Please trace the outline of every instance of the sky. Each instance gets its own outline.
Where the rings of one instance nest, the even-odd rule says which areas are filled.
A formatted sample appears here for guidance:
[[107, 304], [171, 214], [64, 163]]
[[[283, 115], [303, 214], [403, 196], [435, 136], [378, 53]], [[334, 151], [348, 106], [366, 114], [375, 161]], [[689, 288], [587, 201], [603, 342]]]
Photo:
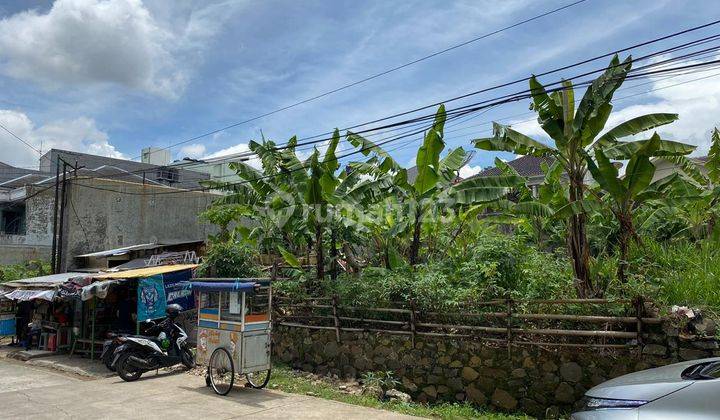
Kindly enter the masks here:
[[[144, 146], [166, 147], [314, 96], [570, 3], [570, 0], [376, 1], [327, 0], [281, 1], [270, 0], [222, 1], [58, 0], [54, 2], [13, 0], [0, 3], [0, 123], [32, 148], [0, 129], [0, 161], [20, 167], [36, 167], [39, 153], [58, 148], [136, 160]], [[247, 150], [247, 142], [264, 138], [283, 144], [293, 135], [303, 138], [373, 120], [558, 67], [707, 22], [720, 17], [720, 2], [695, 0], [655, 0], [645, 1], [587, 0], [568, 9], [500, 33], [367, 82], [281, 112], [172, 147], [173, 159], [210, 157]], [[680, 121], [658, 130], [663, 138], [697, 144], [695, 155], [707, 154], [711, 129], [720, 123], [720, 74], [710, 71], [668, 79], [663, 77], [628, 81], [617, 93], [609, 126], [647, 112], [676, 112]], [[544, 141], [548, 141], [528, 109], [529, 101], [517, 101], [447, 124], [446, 147], [472, 149], [471, 139], [491, 135], [491, 121], [497, 120]], [[412, 166], [421, 135], [385, 145], [402, 165]], [[513, 159], [513, 154], [478, 151], [460, 174], [467, 176], [493, 164], [494, 158]], [[720, 25], [633, 51], [636, 56], [720, 32]], [[446, 104], [448, 109], [528, 88], [525, 83]], [[607, 65], [608, 59], [543, 77], [539, 80], [550, 83]], [[382, 134], [369, 138], [381, 142]]]

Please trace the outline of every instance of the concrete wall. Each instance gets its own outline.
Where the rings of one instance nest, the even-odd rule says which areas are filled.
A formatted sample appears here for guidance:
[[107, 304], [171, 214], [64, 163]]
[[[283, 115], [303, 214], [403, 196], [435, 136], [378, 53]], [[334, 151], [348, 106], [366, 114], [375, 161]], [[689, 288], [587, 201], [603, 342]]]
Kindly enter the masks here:
[[191, 241], [207, 239], [208, 235], [217, 233], [217, 228], [199, 219], [198, 215], [210, 205], [217, 195], [203, 192], [180, 192], [176, 189], [101, 179], [86, 180], [78, 179], [69, 184], [66, 209], [63, 248], [63, 266], [70, 269], [73, 263], [72, 256], [101, 250], [156, 241]]
[[26, 187], [26, 196], [30, 196], [38, 192], [43, 191], [25, 201], [26, 217], [26, 235], [0, 235], [0, 264], [15, 264], [34, 259], [49, 260], [50, 256], [52, 239], [52, 221], [54, 201], [54, 188], [44, 190], [45, 187]]

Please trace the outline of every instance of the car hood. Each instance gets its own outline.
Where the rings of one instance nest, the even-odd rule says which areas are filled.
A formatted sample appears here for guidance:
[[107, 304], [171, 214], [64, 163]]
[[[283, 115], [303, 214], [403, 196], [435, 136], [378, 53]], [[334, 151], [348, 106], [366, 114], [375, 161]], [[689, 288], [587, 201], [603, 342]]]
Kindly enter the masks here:
[[652, 401], [691, 385], [695, 381], [682, 379], [681, 374], [688, 367], [704, 362], [720, 360], [720, 356], [716, 358], [702, 359], [679, 363], [632, 373], [612, 379], [590, 389], [585, 395], [597, 398]]

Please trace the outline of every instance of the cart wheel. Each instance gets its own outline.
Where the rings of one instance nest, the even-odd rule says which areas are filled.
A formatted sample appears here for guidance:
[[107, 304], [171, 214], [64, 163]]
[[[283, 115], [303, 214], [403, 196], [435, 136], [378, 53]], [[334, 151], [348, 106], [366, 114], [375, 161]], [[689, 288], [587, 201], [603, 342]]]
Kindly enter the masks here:
[[254, 372], [246, 374], [246, 378], [249, 385], [253, 388], [260, 389], [265, 387], [268, 383], [270, 379], [271, 373], [271, 369], [267, 369], [269, 370]]
[[213, 351], [208, 364], [208, 375], [211, 386], [218, 395], [227, 395], [233, 386], [235, 373], [233, 360], [228, 350], [224, 348], [220, 347]]

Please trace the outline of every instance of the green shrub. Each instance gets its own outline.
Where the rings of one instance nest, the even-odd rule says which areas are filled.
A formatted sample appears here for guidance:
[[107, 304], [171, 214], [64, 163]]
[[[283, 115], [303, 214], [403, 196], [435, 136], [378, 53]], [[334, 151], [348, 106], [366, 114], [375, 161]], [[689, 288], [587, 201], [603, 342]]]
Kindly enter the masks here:
[[572, 279], [572, 270], [569, 260], [561, 253], [544, 253], [516, 238], [501, 234], [484, 232], [471, 247], [450, 257], [431, 259], [425, 264], [393, 270], [376, 267], [368, 267], [358, 276], [342, 274], [335, 282], [327, 280], [324, 285], [324, 290], [327, 295], [337, 294], [343, 302], [357, 306], [387, 306], [397, 302], [406, 302], [413, 299], [420, 309], [433, 310], [454, 308], [471, 305], [475, 302], [510, 296], [517, 299], [544, 299], [573, 296]]
[[46, 262], [38, 260], [32, 260], [21, 264], [7, 265], [0, 265], [0, 283], [12, 281], [25, 278], [47, 275], [51, 273], [50, 264]]
[[202, 264], [199, 270], [201, 276], [237, 278], [250, 277], [256, 277], [260, 275], [260, 269], [256, 263], [257, 259], [257, 252], [247, 245], [240, 243], [229, 241], [227, 242], [218, 242], [211, 244], [205, 256]]

